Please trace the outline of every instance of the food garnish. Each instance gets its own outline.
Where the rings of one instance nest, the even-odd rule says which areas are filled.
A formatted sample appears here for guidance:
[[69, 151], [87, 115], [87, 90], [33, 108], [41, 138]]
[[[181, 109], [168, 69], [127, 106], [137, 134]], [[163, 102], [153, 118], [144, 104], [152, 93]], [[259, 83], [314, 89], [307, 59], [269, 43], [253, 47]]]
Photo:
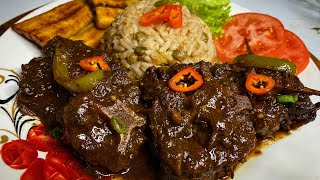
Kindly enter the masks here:
[[114, 116], [111, 120], [111, 123], [115, 130], [120, 134], [124, 134], [126, 131], [126, 125], [124, 121], [119, 117], [118, 116]]
[[23, 169], [29, 167], [31, 163], [32, 162], [36, 159], [37, 159], [38, 154], [37, 150], [33, 148], [31, 144], [24, 140], [14, 140], [3, 145], [1, 149], [1, 155], [3, 160], [6, 164], [12, 168], [17, 169]]
[[93, 57], [82, 59], [84, 60], [81, 60], [79, 65], [84, 69], [92, 72], [100, 70], [105, 71], [109, 70], [109, 67], [107, 63], [103, 60], [103, 56], [93, 56]]
[[284, 104], [287, 103], [296, 103], [298, 100], [298, 96], [297, 94], [295, 95], [280, 95], [276, 97], [278, 103]]
[[30, 129], [28, 133], [27, 140], [33, 147], [41, 151], [47, 152], [49, 150], [58, 145], [57, 141], [55, 139], [48, 135], [45, 135], [45, 131], [44, 126], [43, 124], [38, 124], [40, 125], [35, 126]]
[[291, 62], [290, 61], [276, 58], [272, 58], [263, 56], [259, 56], [254, 54], [242, 54], [244, 55], [240, 55], [235, 58], [234, 63], [237, 63], [247, 67], [252, 67], [269, 69], [274, 70], [282, 71], [286, 71], [294, 75], [296, 72], [296, 65]]
[[251, 49], [248, 43], [247, 39], [245, 39], [245, 43], [247, 47], [247, 50], [248, 54], [243, 54], [239, 55], [234, 59], [234, 63], [240, 64], [242, 66], [258, 68], [262, 68], [280, 71], [285, 71], [293, 75], [297, 74], [296, 73], [296, 65], [291, 62], [287, 60], [263, 56], [255, 55]]
[[244, 38], [248, 39], [250, 46], [252, 50], [255, 54], [263, 56], [276, 57], [284, 51], [286, 45], [285, 34], [285, 30], [283, 24], [277, 19], [271, 16], [263, 14], [257, 13], [243, 13], [232, 16], [232, 20], [223, 27], [223, 32], [215, 41], [216, 50], [217, 54], [217, 58], [223, 63], [227, 62], [232, 63], [235, 57], [240, 54], [246, 54], [248, 53], [243, 40]]
[[275, 80], [270, 77], [264, 75], [252, 73], [251, 73], [247, 76], [246, 83], [246, 89], [251, 92], [255, 94], [256, 95], [263, 95], [269, 92], [275, 85]]
[[53, 67], [54, 79], [62, 86], [70, 91], [75, 93], [86, 92], [92, 89], [97, 83], [103, 79], [104, 75], [104, 71], [100, 70], [95, 71], [83, 76], [76, 78], [72, 79], [69, 74], [68, 69], [68, 57], [61, 52], [62, 50], [56, 47], [55, 54], [53, 61]]
[[60, 148], [56, 148], [56, 149], [49, 151], [46, 156], [44, 165], [43, 169], [44, 179], [84, 179], [88, 180], [93, 178], [89, 176], [80, 168], [81, 166], [80, 162], [73, 156], [72, 152], [71, 152], [66, 149]]
[[230, 21], [230, 17], [229, 14], [231, 9], [230, 4], [230, 0], [196, 0], [198, 1], [192, 0], [159, 0], [153, 5], [157, 6], [161, 6], [169, 2], [176, 3], [178, 3], [182, 5], [187, 7], [189, 10], [194, 12], [209, 26], [210, 30], [215, 37], [222, 33], [222, 28], [225, 23]]
[[182, 25], [182, 7], [178, 5], [172, 5], [171, 14], [170, 12], [169, 19], [169, 23], [170, 27], [175, 28], [180, 28]]
[[166, 4], [162, 6], [157, 8], [152, 11], [147, 13], [140, 17], [140, 23], [144, 26], [148, 26], [152, 24], [161, 22], [168, 21], [169, 16], [172, 8], [172, 4]]
[[54, 139], [59, 141], [63, 135], [63, 130], [59, 127], [55, 127], [51, 133], [51, 134]]
[[169, 22], [169, 26], [173, 28], [180, 28], [182, 25], [182, 7], [178, 5], [175, 5], [171, 3], [169, 3], [159, 7], [152, 11], [148, 13], [147, 13], [140, 17], [140, 23], [144, 26], [148, 26], [152, 24], [168, 21]]
[[286, 42], [286, 48], [279, 58], [288, 60], [295, 64], [297, 66], [296, 75], [297, 75], [303, 71], [308, 65], [309, 64], [310, 56], [309, 52], [307, 48], [301, 39], [296, 35], [292, 32], [288, 30], [285, 30]]
[[199, 88], [203, 85], [204, 82], [202, 77], [196, 70], [191, 67], [189, 67], [181, 70], [169, 80], [168, 84], [171, 89], [178, 92], [188, 92], [193, 91]]
[[[291, 64], [295, 64], [296, 70], [289, 72], [297, 75], [303, 71], [308, 65], [310, 57], [308, 50], [301, 39], [293, 33], [285, 29], [280, 21], [274, 17], [265, 14], [255, 13], [241, 13], [243, 14], [238, 14], [232, 17], [232, 21], [228, 23], [223, 27], [224, 31], [215, 41], [217, 57], [222, 63], [233, 63], [236, 56], [243, 54], [251, 53], [245, 48], [244, 38], [248, 39], [251, 48], [254, 54], [264, 56], [287, 60], [293, 62], [287, 67], [294, 68]], [[270, 62], [271, 67], [274, 62]], [[274, 60], [270, 59], [268, 60], [272, 61]]]
[[44, 176], [44, 166], [45, 160], [41, 158], [38, 158], [30, 164], [30, 165], [27, 169], [21, 176], [20, 180], [41, 180], [45, 179]]

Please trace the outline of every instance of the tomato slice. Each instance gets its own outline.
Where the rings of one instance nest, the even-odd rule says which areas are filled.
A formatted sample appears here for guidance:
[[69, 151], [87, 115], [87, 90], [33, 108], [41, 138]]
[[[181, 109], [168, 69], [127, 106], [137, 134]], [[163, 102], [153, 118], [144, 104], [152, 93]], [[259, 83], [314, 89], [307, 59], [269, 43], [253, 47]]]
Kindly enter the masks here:
[[284, 59], [290, 60], [292, 62], [297, 66], [296, 72], [296, 76], [297, 75], [303, 71], [308, 65], [309, 64], [310, 56], [309, 52], [307, 48], [301, 39], [296, 35], [292, 32], [287, 30], [285, 31], [286, 41], [286, 48], [279, 58]]
[[34, 146], [37, 150], [44, 151], [46, 152], [47, 151], [54, 147], [58, 146], [59, 144], [58, 142], [49, 135], [45, 135], [44, 132], [44, 126], [43, 124], [39, 124], [39, 125], [32, 127], [28, 133], [27, 140], [28, 142]]
[[44, 172], [43, 174], [44, 162], [45, 162], [44, 159], [38, 158], [37, 160], [32, 163], [22, 175], [20, 179], [21, 180], [44, 180]]
[[12, 168], [17, 169], [24, 169], [30, 166], [31, 163], [37, 159], [38, 154], [37, 150], [32, 147], [27, 141], [23, 140], [14, 140], [3, 145], [1, 149], [1, 155], [4, 162]]
[[223, 33], [215, 41], [215, 45], [216, 49], [217, 57], [222, 63], [229, 62], [227, 63], [232, 63], [235, 57], [238, 55], [247, 53], [246, 46], [244, 42], [244, 38], [248, 38], [247, 39], [251, 48], [255, 54], [265, 56], [270, 56], [274, 57], [277, 56], [283, 52], [286, 46], [285, 31], [283, 24], [277, 19], [271, 16], [265, 14], [253, 13], [243, 13], [232, 16], [232, 21], [226, 24], [223, 28]]

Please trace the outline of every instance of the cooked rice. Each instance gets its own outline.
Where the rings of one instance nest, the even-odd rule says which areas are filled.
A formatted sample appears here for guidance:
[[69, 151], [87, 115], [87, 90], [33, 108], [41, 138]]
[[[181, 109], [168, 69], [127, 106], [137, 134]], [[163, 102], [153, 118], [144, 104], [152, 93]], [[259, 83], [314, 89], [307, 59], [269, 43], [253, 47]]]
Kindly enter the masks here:
[[183, 6], [182, 10], [183, 14], [183, 24], [181, 28], [170, 28], [167, 22], [154, 24], [146, 27], [140, 24], [140, 17], [144, 14], [151, 11], [156, 8], [153, 4], [158, 0], [143, 0], [126, 8], [107, 29], [104, 36], [103, 49], [114, 54], [116, 57], [120, 58], [124, 66], [134, 71], [138, 77], [142, 76], [144, 71], [151, 66], [170, 65], [177, 63], [194, 63], [202, 60], [208, 62], [214, 63], [215, 48], [209, 28], [202, 20]]

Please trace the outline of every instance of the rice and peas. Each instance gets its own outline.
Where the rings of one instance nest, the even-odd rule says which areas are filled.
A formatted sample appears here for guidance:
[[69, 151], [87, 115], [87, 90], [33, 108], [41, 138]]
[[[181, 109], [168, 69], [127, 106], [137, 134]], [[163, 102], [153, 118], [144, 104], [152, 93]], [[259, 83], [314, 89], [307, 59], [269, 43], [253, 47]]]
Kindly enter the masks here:
[[105, 33], [102, 48], [108, 52], [113, 53], [115, 57], [120, 58], [123, 65], [133, 71], [136, 77], [141, 77], [146, 69], [152, 66], [171, 65], [178, 63], [194, 63], [202, 60], [208, 62], [214, 63], [215, 49], [211, 33], [209, 27], [198, 17], [189, 11], [186, 7], [182, 7], [183, 24], [181, 28], [171, 28], [167, 22], [153, 24], [149, 26], [142, 26], [140, 23], [140, 17], [156, 8], [153, 4], [158, 0], [142, 0], [126, 8], [107, 29]]

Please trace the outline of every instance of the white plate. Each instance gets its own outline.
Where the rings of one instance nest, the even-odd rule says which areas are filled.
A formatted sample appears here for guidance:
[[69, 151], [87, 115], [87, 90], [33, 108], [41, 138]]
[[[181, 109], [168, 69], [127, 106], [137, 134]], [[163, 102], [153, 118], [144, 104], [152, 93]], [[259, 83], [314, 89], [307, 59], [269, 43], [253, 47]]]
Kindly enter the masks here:
[[[263, 154], [257, 157], [251, 159], [235, 172], [235, 180], [299, 180], [315, 180], [320, 179], [320, 145], [318, 138], [320, 135], [319, 112], [316, 121], [314, 121], [293, 132], [290, 136], [286, 137], [263, 149]], [[0, 102], [0, 137], [8, 136], [9, 140], [17, 139], [16, 135], [25, 140], [28, 131], [34, 121], [30, 121], [31, 117], [25, 116], [21, 116], [18, 109], [16, 109], [15, 98], [11, 99], [9, 102], [3, 103], [3, 100], [6, 100], [17, 92], [18, 88], [17, 79], [21, 69], [21, 65], [29, 62], [32, 58], [41, 56], [40, 48], [35, 45], [16, 33], [9, 29], [0, 38]], [[318, 80], [320, 73], [312, 60], [306, 70], [298, 76], [304, 85], [316, 89], [320, 89], [320, 84]], [[12, 169], [8, 166], [0, 158], [0, 179], [19, 179], [23, 171]], [[29, 14], [24, 20], [51, 9], [58, 5], [68, 1], [69, 0], [58, 0], [39, 9]], [[232, 3], [232, 14], [250, 11]], [[320, 101], [319, 97], [312, 97], [313, 102]]]

